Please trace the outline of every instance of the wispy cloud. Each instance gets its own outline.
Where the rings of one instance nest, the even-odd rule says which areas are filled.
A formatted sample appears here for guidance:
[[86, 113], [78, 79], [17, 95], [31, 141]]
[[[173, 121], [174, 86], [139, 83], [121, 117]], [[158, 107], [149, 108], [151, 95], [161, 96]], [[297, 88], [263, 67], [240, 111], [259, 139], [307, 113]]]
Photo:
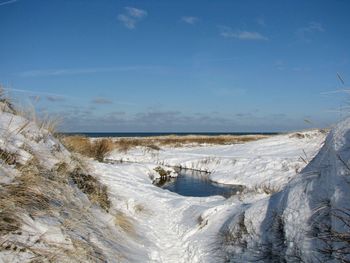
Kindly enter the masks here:
[[220, 34], [222, 37], [229, 38], [233, 38], [241, 40], [261, 41], [265, 41], [269, 38], [265, 36], [258, 32], [253, 31], [249, 31], [233, 30], [232, 28], [225, 26], [219, 26]]
[[317, 22], [311, 22], [306, 26], [302, 27], [298, 29], [297, 28], [296, 34], [298, 38], [307, 42], [310, 42], [311, 40], [311, 36], [316, 33], [321, 33], [325, 31], [321, 23]]
[[137, 23], [144, 19], [148, 14], [146, 10], [144, 10], [132, 7], [125, 7], [125, 12], [123, 13], [118, 14], [118, 19], [125, 27], [129, 29], [133, 29], [135, 28]]
[[32, 70], [26, 71], [19, 73], [19, 76], [24, 77], [36, 77], [51, 76], [72, 75], [86, 74], [97, 73], [118, 72], [130, 71], [145, 70], [151, 70], [160, 67], [150, 66], [122, 66], [120, 67], [109, 67], [87, 68], [76, 68], [58, 69], [42, 70], [44, 69]]
[[185, 16], [181, 18], [181, 21], [188, 24], [193, 25], [197, 23], [198, 21], [199, 23], [199, 19], [198, 17], [190, 16]]
[[125, 9], [129, 15], [135, 18], [143, 18], [147, 16], [147, 11], [140, 9], [139, 9], [132, 7], [125, 7]]
[[110, 100], [106, 98], [101, 97], [97, 97], [93, 99], [92, 100], [91, 102], [95, 104], [110, 104], [114, 103]]
[[0, 2], [0, 6], [11, 4], [16, 2], [19, 0], [8, 0], [10, 1]]

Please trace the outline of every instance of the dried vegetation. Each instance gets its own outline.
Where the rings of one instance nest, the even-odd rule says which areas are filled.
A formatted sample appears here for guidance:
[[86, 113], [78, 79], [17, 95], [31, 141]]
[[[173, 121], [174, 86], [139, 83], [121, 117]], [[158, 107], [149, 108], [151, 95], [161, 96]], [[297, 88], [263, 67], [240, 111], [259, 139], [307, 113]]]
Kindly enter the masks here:
[[83, 136], [81, 136], [75, 135], [77, 136], [67, 136], [62, 138], [62, 141], [65, 146], [70, 150], [78, 153], [95, 159], [99, 161], [103, 161], [105, 155], [113, 149], [114, 149], [114, 144], [112, 140], [110, 139], [92, 140], [87, 137]]
[[115, 149], [121, 152], [126, 152], [137, 147], [143, 147], [149, 151], [159, 151], [163, 147], [181, 147], [191, 145], [191, 146], [208, 145], [225, 145], [242, 143], [267, 138], [267, 135], [249, 135], [235, 136], [231, 135], [213, 136], [204, 136], [194, 135], [182, 136], [172, 135], [166, 136], [123, 138], [117, 138], [89, 139], [88, 137], [77, 135], [72, 136], [64, 136], [62, 140], [66, 147], [72, 151], [77, 152], [86, 156], [94, 158], [97, 160], [102, 161], [107, 153]]

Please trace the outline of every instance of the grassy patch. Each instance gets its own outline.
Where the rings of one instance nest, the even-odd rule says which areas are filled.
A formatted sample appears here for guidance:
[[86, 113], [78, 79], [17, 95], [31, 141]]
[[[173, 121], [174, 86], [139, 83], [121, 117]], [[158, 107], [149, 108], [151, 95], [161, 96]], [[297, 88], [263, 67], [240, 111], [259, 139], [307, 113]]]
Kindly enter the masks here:
[[13, 113], [17, 113], [16, 112], [15, 108], [11, 100], [6, 96], [4, 88], [1, 84], [0, 87], [0, 110], [7, 112]]
[[231, 135], [213, 136], [200, 136], [196, 135], [180, 136], [175, 135], [151, 137], [119, 138], [112, 139], [110, 138], [92, 140], [84, 136], [77, 135], [73, 136], [65, 136], [62, 140], [66, 147], [71, 150], [98, 160], [102, 160], [106, 153], [114, 149], [115, 149], [121, 152], [126, 152], [136, 147], [143, 147], [147, 150], [152, 151], [159, 151], [163, 147], [169, 146], [170, 147], [182, 147], [188, 145], [224, 145], [244, 143], [270, 137], [265, 135], [251, 135], [235, 136]]
[[280, 191], [282, 189], [276, 185], [274, 185], [270, 183], [261, 183], [263, 184], [256, 185], [253, 187], [253, 191], [256, 192], [260, 193], [264, 193], [268, 195], [271, 195]]
[[114, 141], [116, 149], [123, 151], [127, 151], [135, 147], [140, 146], [152, 149], [157, 151], [166, 146], [177, 147], [181, 147], [187, 145], [206, 145], [204, 144], [221, 145], [243, 143], [269, 137], [264, 135], [255, 135], [233, 136], [229, 135], [217, 136], [202, 136], [192, 135], [184, 136], [170, 135], [168, 136], [147, 137], [137, 138], [125, 138], [117, 139]]
[[22, 175], [17, 178], [13, 183], [5, 185], [1, 185], [0, 190], [0, 234], [3, 235], [17, 230], [21, 226], [20, 214], [22, 213], [34, 216], [44, 211], [48, 212], [52, 195], [45, 194], [51, 188], [47, 187], [47, 179], [39, 176], [37, 169], [30, 164], [21, 168]]
[[4, 203], [4, 197], [0, 192], [0, 202], [1, 200], [0, 209], [0, 236], [2, 236], [15, 231], [19, 229], [20, 225], [21, 225], [19, 217], [15, 214], [13, 210], [10, 208], [8, 203]]
[[124, 232], [129, 234], [132, 235], [136, 235], [136, 232], [133, 224], [130, 218], [123, 213], [122, 212], [118, 212], [115, 217], [115, 225], [119, 226]]
[[75, 169], [74, 171], [70, 173], [70, 177], [74, 184], [76, 184], [79, 189], [89, 197], [90, 201], [91, 201], [100, 205], [107, 213], [110, 208], [111, 204], [111, 203], [108, 197], [107, 188], [106, 186], [101, 184], [96, 178], [88, 174], [84, 173], [79, 169]]
[[155, 167], [157, 168], [154, 168], [154, 172], [155, 171], [162, 177], [168, 177], [171, 173], [171, 171], [170, 170], [166, 170], [163, 168], [159, 166]]
[[0, 159], [2, 159], [6, 164], [11, 165], [16, 164], [17, 160], [17, 154], [9, 152], [0, 148]]
[[78, 136], [67, 136], [62, 138], [62, 141], [65, 146], [70, 150], [95, 159], [102, 162], [106, 154], [116, 147], [111, 139], [92, 140], [84, 136], [80, 136], [76, 135]]

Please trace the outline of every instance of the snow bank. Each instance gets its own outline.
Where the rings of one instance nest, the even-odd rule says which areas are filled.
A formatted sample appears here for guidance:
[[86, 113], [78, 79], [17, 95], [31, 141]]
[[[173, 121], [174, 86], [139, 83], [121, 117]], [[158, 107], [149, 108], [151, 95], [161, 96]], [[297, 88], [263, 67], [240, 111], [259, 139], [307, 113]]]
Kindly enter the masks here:
[[303, 170], [299, 175], [295, 178], [280, 192], [272, 196], [250, 204], [244, 209], [226, 221], [221, 231], [229, 239], [223, 240], [227, 253], [227, 259], [233, 262], [245, 262], [254, 260], [260, 262], [332, 262], [336, 259], [340, 261], [349, 260], [349, 250], [348, 243], [350, 239], [349, 231], [350, 213], [349, 215], [350, 181], [349, 159], [350, 155], [350, 118], [335, 127], [328, 136], [325, 144], [317, 155]]
[[238, 184], [247, 186], [252, 188], [256, 187], [267, 186], [274, 188], [280, 188], [293, 178], [314, 156], [323, 144], [326, 135], [324, 131], [317, 130], [274, 136], [269, 138], [241, 144], [199, 147], [164, 148], [159, 151], [150, 151], [141, 147], [131, 150], [126, 153], [115, 151], [110, 154], [105, 158], [108, 160], [142, 163], [151, 163], [210, 172], [210, 179], [216, 182], [226, 184]]

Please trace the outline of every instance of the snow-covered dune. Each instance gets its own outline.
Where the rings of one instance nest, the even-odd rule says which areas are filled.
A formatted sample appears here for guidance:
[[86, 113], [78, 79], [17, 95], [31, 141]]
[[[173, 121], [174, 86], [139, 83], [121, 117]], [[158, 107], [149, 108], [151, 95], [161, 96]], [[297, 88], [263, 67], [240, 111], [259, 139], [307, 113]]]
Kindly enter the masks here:
[[126, 153], [117, 151], [112, 152], [107, 158], [109, 160], [142, 163], [152, 163], [198, 170], [210, 172], [210, 179], [216, 182], [226, 184], [239, 184], [251, 187], [257, 187], [268, 186], [274, 188], [280, 188], [296, 175], [314, 156], [323, 144], [326, 135], [325, 131], [315, 130], [310, 131], [274, 136], [270, 138], [240, 144], [213, 146], [205, 146], [173, 148], [164, 148], [158, 151], [153, 151], [140, 147], [131, 150]]
[[232, 238], [224, 241], [228, 253], [227, 258], [234, 262], [246, 262], [256, 260], [263, 262], [348, 262], [350, 250], [349, 244], [350, 238], [350, 171], [349, 167], [350, 151], [350, 118], [336, 125], [328, 136], [325, 144], [315, 158], [280, 192], [262, 200], [250, 204], [244, 209], [227, 220], [221, 231]]
[[123, 227], [129, 218], [121, 216], [119, 211], [109, 205], [109, 198], [104, 195], [104, 186], [91, 177], [87, 163], [68, 152], [60, 142], [45, 129], [45, 125], [40, 125], [20, 115], [10, 108], [6, 102], [0, 102], [0, 262], [134, 262], [148, 257], [147, 251], [144, 247], [145, 238], [138, 240], [129, 234]]
[[[45, 129], [10, 110], [0, 106], [0, 157], [0, 262], [30, 262], [34, 260], [47, 262], [242, 262], [333, 262], [348, 257], [349, 231], [349, 200], [350, 119], [339, 124], [327, 135], [321, 131], [310, 131], [274, 136], [270, 138], [238, 145], [164, 148], [156, 152], [137, 148], [126, 153], [112, 152], [108, 157], [109, 163], [102, 163], [73, 154], [67, 151], [63, 145]], [[185, 197], [153, 185], [150, 177], [155, 176], [154, 168], [159, 165], [179, 167], [209, 171], [212, 180], [229, 184], [242, 184], [248, 187], [243, 192], [228, 199], [218, 196], [204, 197]]]

